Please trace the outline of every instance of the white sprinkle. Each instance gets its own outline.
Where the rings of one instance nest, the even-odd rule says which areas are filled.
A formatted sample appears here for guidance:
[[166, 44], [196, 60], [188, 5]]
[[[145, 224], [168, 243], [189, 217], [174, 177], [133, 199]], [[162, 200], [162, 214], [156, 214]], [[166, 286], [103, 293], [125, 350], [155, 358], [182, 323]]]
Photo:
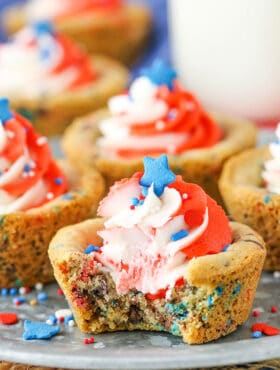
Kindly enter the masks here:
[[47, 143], [48, 141], [46, 137], [42, 136], [43, 137], [39, 137], [37, 140], [37, 145], [40, 146], [41, 146]]
[[71, 316], [72, 314], [72, 313], [70, 309], [60, 309], [55, 312], [55, 317], [58, 319], [62, 317], [64, 318], [68, 316]]
[[29, 163], [30, 167], [32, 168], [36, 168], [36, 164], [32, 159]]
[[52, 320], [48, 319], [47, 321], [46, 319], [46, 323], [49, 325], [54, 325], [54, 322]]
[[95, 349], [104, 348], [105, 346], [106, 345], [102, 342], [97, 342], [99, 343], [94, 343], [93, 346]]
[[26, 291], [25, 287], [20, 287], [19, 290], [19, 294], [21, 295], [25, 295]]
[[25, 178], [29, 175], [28, 174], [27, 172], [23, 172], [22, 175], [23, 178]]
[[163, 130], [165, 126], [165, 123], [162, 121], [157, 121], [155, 125], [156, 129], [159, 130]]
[[171, 297], [172, 289], [168, 289], [166, 292], [166, 297], [165, 297], [168, 301]]
[[185, 105], [186, 110], [192, 111], [195, 107], [195, 104], [192, 102], [187, 102]]
[[33, 171], [29, 171], [28, 173], [29, 177], [34, 177], [35, 176], [35, 172]]
[[43, 288], [43, 284], [39, 282], [35, 284], [35, 288], [37, 291], [41, 291]]
[[74, 327], [76, 325], [74, 320], [69, 320], [68, 324], [70, 327]]
[[273, 276], [275, 278], [280, 278], [280, 271], [274, 271]]
[[261, 313], [265, 312], [264, 308], [262, 307], [256, 307], [252, 309], [252, 311], [256, 311], [254, 310], [261, 312]]
[[183, 199], [187, 199], [188, 198], [188, 194], [187, 193], [183, 193], [182, 196]]
[[11, 139], [15, 137], [15, 133], [9, 130], [6, 130], [6, 134], [9, 139]]
[[52, 192], [48, 192], [46, 195], [46, 197], [49, 201], [50, 200], [54, 198], [54, 194]]

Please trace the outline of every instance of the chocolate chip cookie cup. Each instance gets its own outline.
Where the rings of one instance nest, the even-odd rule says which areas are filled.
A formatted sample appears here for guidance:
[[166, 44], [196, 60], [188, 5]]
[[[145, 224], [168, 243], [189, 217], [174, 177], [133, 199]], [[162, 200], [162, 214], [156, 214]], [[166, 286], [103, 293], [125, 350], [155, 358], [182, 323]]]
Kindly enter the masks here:
[[174, 176], [168, 167], [163, 168], [167, 158], [162, 156], [157, 159], [146, 157], [145, 172], [117, 182], [100, 204], [98, 214], [107, 218], [97, 218], [61, 229], [50, 243], [49, 254], [56, 278], [64, 292], [74, 314], [78, 327], [83, 331], [89, 333], [98, 333], [125, 330], [142, 330], [163, 331], [182, 337], [184, 342], [191, 344], [200, 344], [217, 339], [232, 332], [248, 318], [261, 272], [266, 252], [262, 238], [249, 227], [238, 223], [229, 223], [222, 208], [197, 185], [183, 182], [180, 176]]
[[53, 272], [47, 254], [48, 246], [51, 239], [61, 227], [84, 220], [94, 215], [99, 201], [103, 194], [104, 188], [103, 180], [100, 174], [94, 170], [82, 174], [76, 170], [66, 161], [57, 163], [53, 160], [46, 138], [38, 135], [28, 121], [17, 114], [10, 111], [7, 99], [0, 99], [0, 156], [1, 160], [0, 185], [0, 238], [1, 242], [0, 255], [0, 288], [9, 288], [17, 286], [34, 286], [37, 282], [46, 283], [54, 280]]
[[[176, 72], [162, 61], [156, 60], [150, 68], [143, 71], [143, 75], [133, 81], [128, 92], [111, 98], [108, 103], [108, 112], [103, 110], [78, 119], [68, 128], [63, 138], [62, 143], [65, 154], [77, 168], [88, 167], [96, 167], [104, 177], [109, 186], [117, 180], [122, 178], [131, 176], [134, 172], [142, 170], [142, 159], [144, 155], [155, 156], [167, 153], [170, 167], [187, 181], [199, 184], [209, 194], [221, 203], [221, 199], [217, 183], [224, 161], [231, 156], [247, 148], [254, 146], [256, 141], [256, 130], [253, 124], [246, 121], [217, 114], [209, 115], [193, 95], [182, 87], [176, 77]], [[78, 143], [83, 143], [83, 152], [78, 151]]]
[[87, 54], [69, 39], [55, 30], [52, 24], [45, 22], [40, 22], [22, 30], [9, 42], [0, 45], [0, 78], [2, 82], [0, 88], [0, 95], [7, 96], [10, 100], [12, 107], [32, 121], [37, 131], [46, 136], [60, 135], [73, 119], [105, 106], [109, 97], [123, 90], [126, 86], [128, 79], [128, 70], [118, 62], [103, 56], [91, 56]]

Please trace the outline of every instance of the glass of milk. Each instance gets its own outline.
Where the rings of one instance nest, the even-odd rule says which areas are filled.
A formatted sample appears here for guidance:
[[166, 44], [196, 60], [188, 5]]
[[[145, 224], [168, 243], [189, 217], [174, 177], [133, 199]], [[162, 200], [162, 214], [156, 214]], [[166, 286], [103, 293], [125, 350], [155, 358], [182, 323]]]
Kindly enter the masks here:
[[169, 21], [174, 64], [185, 86], [194, 92], [206, 107], [208, 109], [245, 117], [257, 121], [266, 122], [280, 119], [280, 0], [169, 0]]

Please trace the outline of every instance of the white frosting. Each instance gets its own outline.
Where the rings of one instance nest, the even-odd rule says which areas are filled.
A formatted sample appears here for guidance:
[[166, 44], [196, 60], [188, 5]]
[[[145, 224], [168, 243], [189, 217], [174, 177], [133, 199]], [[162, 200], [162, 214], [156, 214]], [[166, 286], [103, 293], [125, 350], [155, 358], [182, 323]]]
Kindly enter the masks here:
[[[183, 132], [177, 133], [160, 133], [164, 124], [161, 120], [167, 115], [169, 109], [166, 103], [157, 96], [157, 87], [151, 83], [149, 79], [145, 77], [140, 77], [133, 82], [130, 88], [128, 95], [122, 95], [116, 96], [110, 99], [108, 104], [111, 115], [111, 117], [101, 122], [99, 126], [101, 132], [103, 136], [99, 139], [97, 143], [100, 149], [101, 153], [108, 154], [113, 156], [117, 156], [117, 151], [121, 149], [158, 150], [170, 153], [174, 153], [176, 147], [180, 147], [188, 139], [188, 134]], [[148, 136], [132, 135], [130, 131], [131, 125], [144, 125], [150, 123], [156, 122], [156, 126], [158, 130], [158, 134]]]
[[25, 6], [24, 5], [23, 10], [28, 21], [29, 22], [44, 20], [53, 18], [62, 13], [65, 8], [67, 8], [67, 1], [65, 0], [29, 0]]
[[273, 159], [266, 161], [265, 160], [264, 166], [265, 170], [262, 172], [262, 176], [266, 183], [266, 186], [269, 191], [275, 193], [280, 194], [280, 123], [279, 123], [276, 130], [277, 142], [269, 144], [269, 149]]
[[[73, 82], [77, 78], [78, 70], [72, 66], [58, 73], [50, 73], [60, 62], [63, 56], [63, 51], [56, 39], [48, 35], [40, 36], [38, 43], [34, 42], [34, 35], [31, 28], [27, 28], [17, 33], [12, 42], [0, 45], [0, 95], [5, 96], [10, 96], [14, 97], [21, 96], [35, 98], [43, 94], [55, 94], [66, 90]], [[40, 59], [40, 47], [49, 50], [49, 57], [45, 59]]]
[[30, 170], [27, 174], [24, 170], [24, 166], [27, 164], [34, 169], [34, 165], [27, 147], [24, 147], [23, 155], [18, 158], [14, 163], [10, 163], [8, 160], [1, 156], [7, 146], [13, 145], [12, 141], [13, 137], [9, 138], [6, 131], [3, 127], [0, 121], [0, 172], [0, 214], [7, 214], [13, 212], [31, 208], [37, 205], [47, 197], [47, 186], [42, 179], [38, 181], [29, 189], [25, 193], [18, 197], [9, 194], [8, 192], [1, 188], [7, 185], [16, 183], [19, 180], [24, 176], [32, 176], [34, 171]]
[[[181, 195], [176, 189], [166, 187], [162, 195], [158, 198], [154, 193], [152, 185], [142, 205], [137, 205], [134, 210], [130, 210], [125, 200], [118, 211], [115, 207], [112, 216], [105, 223], [105, 229], [99, 232], [104, 241], [101, 253], [96, 256], [115, 281], [118, 293], [125, 293], [134, 288], [144, 293], [155, 293], [164, 288], [172, 288], [180, 277], [184, 276], [188, 262], [185, 254], [181, 252], [183, 248], [190, 246], [206, 230], [208, 223], [208, 211], [206, 207], [203, 221], [200, 226], [189, 231], [188, 235], [176, 241], [171, 241], [171, 236], [182, 230], [188, 229], [183, 215], [173, 216], [180, 209], [182, 201]], [[121, 263], [127, 266], [127, 270], [117, 268]], [[137, 187], [134, 196], [139, 194]], [[106, 205], [104, 205], [105, 212], [108, 212]], [[108, 201], [111, 199], [109, 194]]]

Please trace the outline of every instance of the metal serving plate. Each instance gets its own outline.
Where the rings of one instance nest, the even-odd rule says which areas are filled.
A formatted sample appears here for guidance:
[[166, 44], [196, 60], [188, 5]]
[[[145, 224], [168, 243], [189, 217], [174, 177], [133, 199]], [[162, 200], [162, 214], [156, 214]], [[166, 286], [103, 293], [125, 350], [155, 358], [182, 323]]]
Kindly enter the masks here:
[[[185, 345], [180, 338], [168, 334], [149, 332], [121, 332], [104, 334], [95, 336], [95, 344], [85, 345], [83, 342], [87, 335], [81, 333], [77, 327], [71, 327], [61, 324], [61, 333], [50, 340], [41, 340], [23, 341], [22, 336], [24, 319], [44, 321], [58, 309], [67, 307], [67, 303], [63, 297], [57, 295], [57, 284], [52, 284], [46, 287], [49, 298], [46, 302], [32, 307], [28, 303], [18, 306], [14, 306], [11, 297], [0, 297], [0, 312], [10, 311], [15, 312], [19, 315], [20, 320], [16, 325], [10, 326], [0, 325], [0, 360], [2, 360], [46, 366], [80, 369], [173, 369], [212, 366], [217, 366], [258, 361], [279, 357], [280, 336], [266, 337], [254, 340], [251, 336], [251, 325], [258, 321], [264, 322], [280, 327], [280, 313], [270, 313], [270, 307], [280, 303], [280, 279], [274, 278], [272, 274], [264, 273], [257, 291], [254, 307], [261, 311], [260, 316], [256, 318], [251, 316], [244, 326], [240, 327], [236, 332], [213, 343], [201, 345]], [[35, 297], [37, 293], [32, 293], [25, 296], [29, 300]]]

